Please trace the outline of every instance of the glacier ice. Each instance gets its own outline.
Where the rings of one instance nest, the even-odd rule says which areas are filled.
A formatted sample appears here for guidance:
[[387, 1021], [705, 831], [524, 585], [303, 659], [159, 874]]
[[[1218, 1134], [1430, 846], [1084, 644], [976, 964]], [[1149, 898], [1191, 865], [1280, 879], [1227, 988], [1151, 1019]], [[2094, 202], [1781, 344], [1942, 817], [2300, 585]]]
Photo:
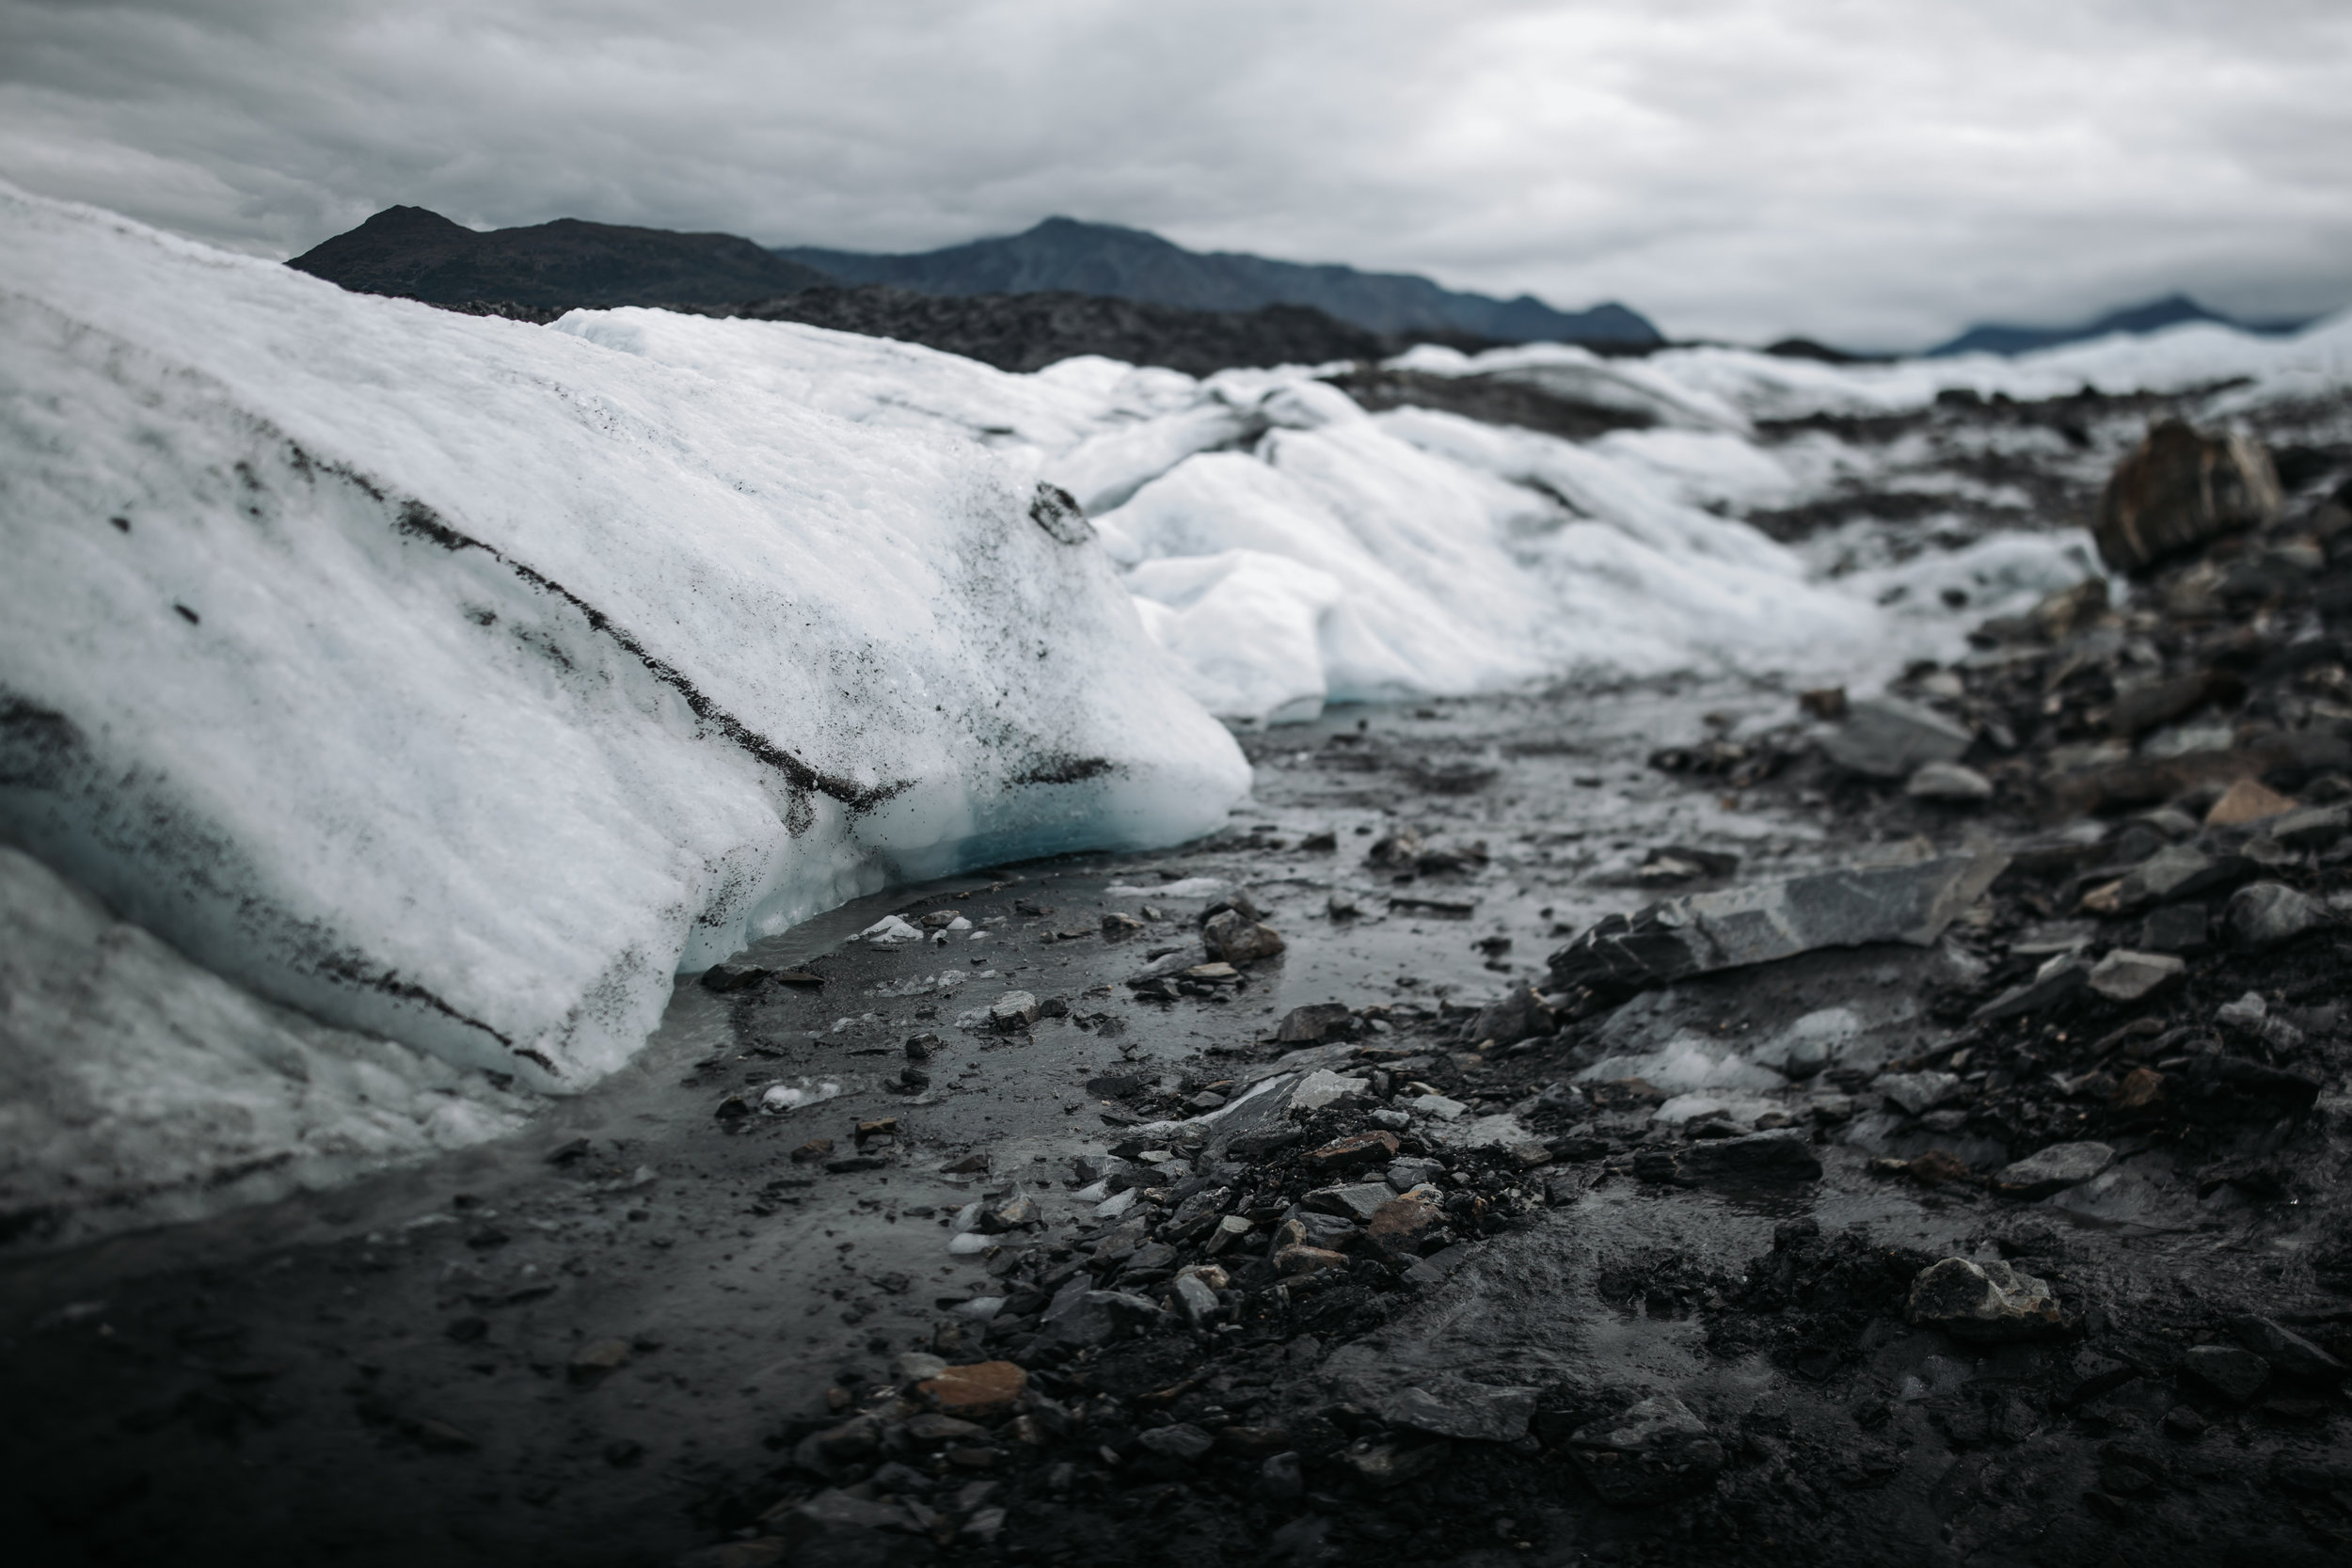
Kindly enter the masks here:
[[[364, 295], [87, 210], [0, 190], [0, 834], [208, 970], [322, 1022], [551, 1090], [587, 1084], [628, 1058], [658, 1021], [676, 974], [887, 882], [1066, 848], [1171, 844], [1221, 824], [1248, 770], [1227, 731], [1182, 692], [1090, 530], [1025, 467], [929, 427], [838, 418], [787, 391], [601, 347], [576, 336]], [[1033, 400], [1040, 421], [1072, 400], [1046, 379]], [[39, 1051], [8, 1024], [11, 1060]]]

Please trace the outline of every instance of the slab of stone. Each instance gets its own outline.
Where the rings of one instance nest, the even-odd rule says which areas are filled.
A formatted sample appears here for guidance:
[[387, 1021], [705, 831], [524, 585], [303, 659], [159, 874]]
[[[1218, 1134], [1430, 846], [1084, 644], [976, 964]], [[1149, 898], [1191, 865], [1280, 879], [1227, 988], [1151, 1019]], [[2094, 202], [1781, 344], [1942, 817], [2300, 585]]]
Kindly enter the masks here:
[[2232, 1330], [2245, 1348], [2262, 1356], [2279, 1376], [2299, 1383], [2312, 1383], [2331, 1386], [2343, 1380], [2349, 1370], [2344, 1362], [2307, 1338], [2268, 1317], [2249, 1314], [2232, 1319]]
[[1906, 783], [1905, 793], [1912, 798], [1950, 804], [1971, 804], [1990, 800], [1994, 792], [1993, 783], [1982, 774], [1956, 762], [1934, 762], [1916, 768]]
[[2265, 825], [2264, 835], [2290, 848], [2306, 851], [2327, 847], [2344, 838], [2352, 829], [2352, 803], [2339, 803], [2331, 805], [2301, 808], [2272, 818]]
[[2161, 906], [2148, 915], [2142, 926], [2138, 939], [2141, 949], [2173, 954], [2201, 951], [2209, 945], [2210, 916], [2207, 907], [2201, 903], [2180, 903]]
[[2229, 787], [2208, 811], [2204, 820], [2207, 827], [2234, 827], [2281, 816], [2295, 810], [2297, 802], [2272, 790], [2252, 778], [2242, 778]]
[[2106, 955], [2089, 973], [2088, 981], [2090, 990], [2108, 1000], [2123, 1003], [2137, 1002], [2185, 974], [2186, 965], [2180, 958], [2119, 948]]
[[1628, 991], [1696, 974], [1775, 960], [1819, 949], [1888, 942], [1931, 946], [2010, 863], [2006, 853], [1988, 852], [1930, 860], [1908, 865], [1849, 869], [1681, 896], [1654, 904], [1632, 916], [1607, 916], [1551, 957], [1549, 966], [1555, 988]]
[[1893, 697], [1880, 696], [1851, 702], [1847, 718], [1822, 742], [1823, 752], [1837, 766], [1873, 777], [1903, 780], [1927, 764], [1955, 762], [1974, 742], [1971, 731], [1929, 708]]
[[1396, 1196], [1384, 1180], [1358, 1184], [1331, 1186], [1309, 1192], [1300, 1201], [1304, 1207], [1321, 1212], [1343, 1216], [1360, 1223], [1370, 1221], [1382, 1207], [1393, 1200]]
[[1722, 1184], [1801, 1181], [1820, 1179], [1823, 1168], [1807, 1137], [1798, 1131], [1785, 1130], [1701, 1141], [1680, 1151], [1675, 1158], [1680, 1178], [1687, 1184]]
[[2091, 967], [2072, 954], [2060, 954], [2046, 960], [2030, 979], [2010, 990], [1974, 1010], [1972, 1022], [1983, 1022], [2043, 1012], [2070, 999], [2086, 987]]
[[1136, 1437], [1138, 1445], [1160, 1456], [1186, 1463], [1197, 1461], [1212, 1450], [1216, 1439], [1203, 1429], [1187, 1422], [1178, 1422], [1163, 1427], [1147, 1429]]
[[2278, 882], [2259, 881], [2238, 889], [2231, 897], [2224, 911], [2224, 925], [2235, 945], [2253, 952], [2278, 946], [2327, 922], [2327, 913], [2319, 904], [2298, 891]]
[[2066, 1332], [2070, 1325], [2045, 1280], [2020, 1272], [2005, 1261], [1978, 1262], [1953, 1256], [1930, 1266], [1915, 1276], [1908, 1304], [1909, 1320], [1917, 1326], [1939, 1330], [1969, 1343], [1994, 1343], [2050, 1338]]
[[2187, 845], [2168, 845], [2118, 881], [2083, 895], [2083, 908], [2103, 914], [2129, 912], [2156, 904], [2189, 898], [2246, 879], [2255, 869], [2251, 863], [2237, 855], [2209, 855]]
[[1334, 1141], [1302, 1156], [1302, 1164], [1312, 1171], [1343, 1174], [1375, 1164], [1386, 1166], [1393, 1161], [1399, 1150], [1399, 1141], [1395, 1133], [1382, 1131], [1356, 1134]]
[[2117, 1156], [2112, 1147], [2099, 1142], [2085, 1141], [2053, 1145], [2003, 1168], [1992, 1179], [1994, 1188], [2006, 1196], [2027, 1200], [2040, 1198], [2090, 1180], [2107, 1170]]
[[1922, 1071], [1911, 1073], [1883, 1073], [1871, 1083], [1871, 1088], [1909, 1115], [1922, 1115], [1962, 1095], [1966, 1087], [1958, 1074], [1937, 1071]]
[[1606, 1501], [1620, 1507], [1650, 1506], [1710, 1489], [1725, 1462], [1724, 1449], [1696, 1416], [1670, 1394], [1641, 1401], [1621, 1414], [1587, 1424], [1569, 1435], [1568, 1449], [1581, 1474]]
[[1484, 1386], [1455, 1376], [1421, 1376], [1413, 1385], [1363, 1389], [1359, 1379], [1357, 1401], [1389, 1425], [1466, 1441], [1513, 1442], [1527, 1435], [1538, 1392], [1529, 1387]]
[[1303, 1076], [1291, 1091], [1287, 1104], [1293, 1112], [1311, 1111], [1341, 1101], [1361, 1098], [1370, 1095], [1370, 1084], [1366, 1078], [1344, 1075], [1327, 1069], [1317, 1069]]
[[1020, 1366], [1007, 1360], [951, 1367], [916, 1386], [915, 1391], [944, 1415], [964, 1419], [977, 1419], [1009, 1411], [1025, 1389], [1027, 1373]]
[[2184, 1380], [2235, 1403], [2247, 1404], [2258, 1397], [2270, 1379], [2270, 1366], [2263, 1357], [2239, 1346], [2210, 1344], [2191, 1347], [2183, 1357], [2180, 1372]]

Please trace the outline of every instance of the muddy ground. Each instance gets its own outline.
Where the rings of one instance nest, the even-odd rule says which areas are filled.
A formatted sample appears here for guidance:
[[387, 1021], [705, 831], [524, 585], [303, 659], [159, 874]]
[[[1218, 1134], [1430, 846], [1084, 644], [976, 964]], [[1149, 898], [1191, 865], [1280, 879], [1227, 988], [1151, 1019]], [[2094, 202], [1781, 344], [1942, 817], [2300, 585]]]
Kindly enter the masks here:
[[[1822, 756], [1830, 723], [1770, 683], [1652, 683], [1334, 715], [1249, 738], [1258, 785], [1225, 834], [1171, 853], [1035, 863], [865, 900], [750, 951], [739, 990], [686, 984], [640, 1060], [516, 1141], [319, 1197], [8, 1266], [0, 1278], [0, 1521], [14, 1561], [420, 1563], [1341, 1562], [2326, 1563], [2352, 1557], [2352, 1196], [2346, 1193], [2345, 838], [2325, 813], [2343, 795], [2346, 534], [2304, 532], [2327, 475], [2285, 525], [2177, 568], [2152, 620], [2076, 603], [1900, 688], [1969, 723], [1984, 800], [1923, 800]], [[1845, 869], [1960, 863], [1998, 873], [1923, 942], [1879, 942], [1655, 985], [1592, 985], [1547, 961], [1598, 919], [1666, 897]], [[2173, 763], [2156, 784], [2096, 745], [2146, 680], [2217, 670], [2171, 726], [2228, 721], [2239, 768]], [[1920, 1273], [1957, 1257], [2029, 1306], [1975, 1330], [1914, 1300]], [[2312, 920], [2278, 941], [2241, 941], [2233, 890], [2258, 882], [2299, 895]], [[2289, 844], [2216, 806], [2249, 777], [2322, 816]], [[2090, 962], [2118, 948], [2180, 961], [2133, 1001], [2090, 986]], [[2122, 883], [2164, 852], [2196, 850], [2207, 879], [2143, 902]], [[2054, 1190], [2012, 1164], [2054, 1145], [2106, 1151]], [[1232, 953], [1274, 930], [1282, 951], [1221, 967], [1195, 943], [1218, 910]], [[923, 934], [896, 944], [850, 939], [894, 912]]]

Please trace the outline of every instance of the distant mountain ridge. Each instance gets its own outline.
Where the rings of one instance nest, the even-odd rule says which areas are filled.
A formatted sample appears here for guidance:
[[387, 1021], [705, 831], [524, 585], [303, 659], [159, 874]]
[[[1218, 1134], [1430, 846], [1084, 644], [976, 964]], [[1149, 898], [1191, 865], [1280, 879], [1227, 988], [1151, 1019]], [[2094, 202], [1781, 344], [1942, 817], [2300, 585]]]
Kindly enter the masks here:
[[1147, 231], [1057, 216], [1016, 235], [983, 239], [918, 254], [878, 254], [803, 246], [781, 247], [775, 253], [850, 283], [878, 283], [934, 294], [1009, 294], [1065, 291], [1217, 312], [1250, 311], [1275, 304], [1309, 306], [1373, 332], [1457, 334], [1505, 341], [1555, 341], [1641, 347], [1661, 344], [1664, 339], [1646, 318], [1613, 302], [1566, 313], [1526, 294], [1508, 300], [1446, 289], [1416, 275], [1366, 273], [1346, 265], [1295, 263], [1232, 252], [1197, 253]]
[[544, 309], [675, 304], [729, 304], [830, 284], [834, 279], [734, 234], [680, 232], [565, 219], [532, 226], [478, 232], [422, 208], [394, 205], [286, 263], [356, 292], [395, 295], [445, 306], [494, 302]]
[[2306, 324], [2300, 321], [2260, 323], [2239, 320], [2207, 309], [2184, 293], [2175, 294], [2109, 312], [2094, 320], [2071, 326], [2050, 328], [1997, 324], [1977, 325], [1952, 340], [1926, 351], [1926, 357], [1937, 357], [1971, 353], [1990, 353], [2009, 356], [2117, 334], [2141, 335], [2190, 322], [2209, 322], [2256, 333], [2289, 333]]

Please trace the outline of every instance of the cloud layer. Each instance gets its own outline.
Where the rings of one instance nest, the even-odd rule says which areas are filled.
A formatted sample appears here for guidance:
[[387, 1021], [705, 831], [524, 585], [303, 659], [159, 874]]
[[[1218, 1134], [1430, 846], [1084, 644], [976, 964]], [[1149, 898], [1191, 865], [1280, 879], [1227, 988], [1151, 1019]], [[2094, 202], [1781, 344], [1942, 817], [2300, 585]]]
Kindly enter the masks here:
[[397, 8], [358, 0], [0, 0], [0, 177], [252, 251], [291, 255], [396, 201], [487, 228], [565, 215], [746, 233], [764, 242], [904, 249], [1016, 230], [1051, 213], [1145, 226], [1189, 245], [1428, 273], [1454, 286], [1538, 293], [1565, 308], [1622, 297], [1678, 334], [1759, 339], [1797, 330], [1853, 344], [1911, 345], [1983, 318], [2058, 321], [2179, 288], [2248, 314], [2305, 314], [2352, 303], [2352, 13], [2337, 0], [1980, 0], [1889, 6], [1845, 0], [1671, 0], [1598, 4], [1059, 0], [410, 0]]

